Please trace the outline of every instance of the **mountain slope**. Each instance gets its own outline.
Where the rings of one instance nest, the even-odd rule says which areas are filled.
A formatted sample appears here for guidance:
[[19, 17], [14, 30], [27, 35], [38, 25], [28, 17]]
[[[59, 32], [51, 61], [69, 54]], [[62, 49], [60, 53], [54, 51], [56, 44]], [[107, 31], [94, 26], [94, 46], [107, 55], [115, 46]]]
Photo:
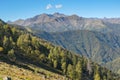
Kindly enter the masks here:
[[[46, 69], [51, 72], [67, 76], [66, 77], [66, 78], [78, 80], [96, 80], [100, 79], [102, 80], [106, 79], [109, 80], [113, 79], [118, 80], [119, 78], [120, 77], [116, 75], [110, 71], [105, 68], [102, 67], [97, 64], [92, 62], [88, 59], [84, 57], [70, 52], [58, 46], [55, 46], [41, 39], [36, 37], [29, 33], [25, 30], [21, 30], [16, 28], [13, 26], [4, 24], [0, 26], [0, 59], [2, 62], [6, 62], [6, 63], [15, 65], [15, 66], [30, 70], [30, 71], [34, 72], [35, 70], [36, 74], [42, 75], [41, 74], [41, 73], [45, 74], [35, 67]], [[15, 77], [20, 77], [13, 74], [11, 76]], [[32, 68], [31, 69], [30, 65], [37, 66]], [[0, 73], [0, 75], [5, 75], [3, 74], [5, 73]], [[10, 75], [11, 74], [4, 74], [6, 75], [10, 76]], [[22, 77], [25, 79], [28, 79], [24, 77]], [[58, 76], [57, 79], [60, 79]], [[22, 73], [18, 73], [18, 75], [20, 74]], [[51, 75], [50, 78], [51, 79], [52, 79]], [[56, 74], [55, 76], [57, 76]], [[4, 66], [4, 63], [3, 64]], [[48, 77], [48, 74], [47, 75]]]
[[[120, 36], [118, 36], [112, 33], [103, 33], [84, 30], [78, 30], [76, 31], [71, 31], [56, 33], [49, 33], [45, 32], [37, 33], [33, 33], [36, 34], [38, 36], [55, 44], [60, 45], [65, 48], [69, 50], [85, 56], [102, 65], [104, 65], [109, 62], [113, 61], [118, 58], [120, 57]], [[110, 69], [114, 71], [114, 69], [118, 70], [119, 68], [115, 69], [117, 68], [113, 65], [112, 69], [111, 67]]]
[[[106, 64], [108, 68], [118, 73], [119, 75], [120, 73], [120, 58], [118, 58], [114, 60], [110, 62], [109, 62]], [[114, 67], [116, 68], [113, 68]]]

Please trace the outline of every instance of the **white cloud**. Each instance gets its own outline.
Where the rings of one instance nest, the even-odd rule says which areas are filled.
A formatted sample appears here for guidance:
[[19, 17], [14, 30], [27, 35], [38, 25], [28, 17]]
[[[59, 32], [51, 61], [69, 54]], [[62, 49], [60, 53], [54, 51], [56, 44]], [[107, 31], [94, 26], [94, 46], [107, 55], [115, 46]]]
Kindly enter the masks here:
[[57, 4], [59, 5], [55, 5], [56, 10], [57, 9], [62, 8], [62, 4]]
[[59, 9], [63, 7], [62, 4], [54, 5], [48, 4], [46, 7], [47, 10], [53, 8]]
[[46, 9], [51, 9], [53, 6], [50, 4], [49, 3], [46, 7]]

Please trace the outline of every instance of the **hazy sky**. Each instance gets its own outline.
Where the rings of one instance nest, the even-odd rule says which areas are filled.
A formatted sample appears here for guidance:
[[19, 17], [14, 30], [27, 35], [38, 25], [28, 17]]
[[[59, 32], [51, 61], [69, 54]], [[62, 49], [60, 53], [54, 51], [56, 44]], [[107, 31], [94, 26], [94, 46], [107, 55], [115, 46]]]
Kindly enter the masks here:
[[120, 17], [120, 0], [0, 0], [0, 18], [5, 21], [11, 20], [12, 21], [22, 18], [20, 19], [24, 19], [32, 17], [39, 14], [45, 13], [52, 14], [56, 12], [63, 13], [69, 15], [76, 14], [80, 16], [87, 17], [96, 17], [100, 18], [107, 17]]

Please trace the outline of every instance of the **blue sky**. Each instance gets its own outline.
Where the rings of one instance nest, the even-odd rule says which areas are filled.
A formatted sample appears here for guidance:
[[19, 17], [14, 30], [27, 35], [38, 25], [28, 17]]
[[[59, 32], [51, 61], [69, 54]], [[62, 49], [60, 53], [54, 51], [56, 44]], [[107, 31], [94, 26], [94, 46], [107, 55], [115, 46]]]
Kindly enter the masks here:
[[120, 17], [120, 0], [0, 0], [0, 18], [5, 21], [11, 20], [12, 21], [19, 19], [24, 19], [32, 17], [36, 15], [38, 15], [44, 13], [52, 14], [56, 12], [57, 12], [69, 15], [76, 14], [83, 17], [96, 17], [100, 18], [107, 17], [109, 18], [114, 17]]

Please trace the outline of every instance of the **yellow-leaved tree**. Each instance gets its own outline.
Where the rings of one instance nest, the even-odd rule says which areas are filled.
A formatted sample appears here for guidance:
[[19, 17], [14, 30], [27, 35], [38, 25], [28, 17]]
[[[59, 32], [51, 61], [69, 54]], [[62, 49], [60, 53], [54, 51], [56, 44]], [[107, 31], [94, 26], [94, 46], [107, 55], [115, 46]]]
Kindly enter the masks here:
[[0, 52], [2, 52], [4, 50], [3, 47], [0, 47]]

